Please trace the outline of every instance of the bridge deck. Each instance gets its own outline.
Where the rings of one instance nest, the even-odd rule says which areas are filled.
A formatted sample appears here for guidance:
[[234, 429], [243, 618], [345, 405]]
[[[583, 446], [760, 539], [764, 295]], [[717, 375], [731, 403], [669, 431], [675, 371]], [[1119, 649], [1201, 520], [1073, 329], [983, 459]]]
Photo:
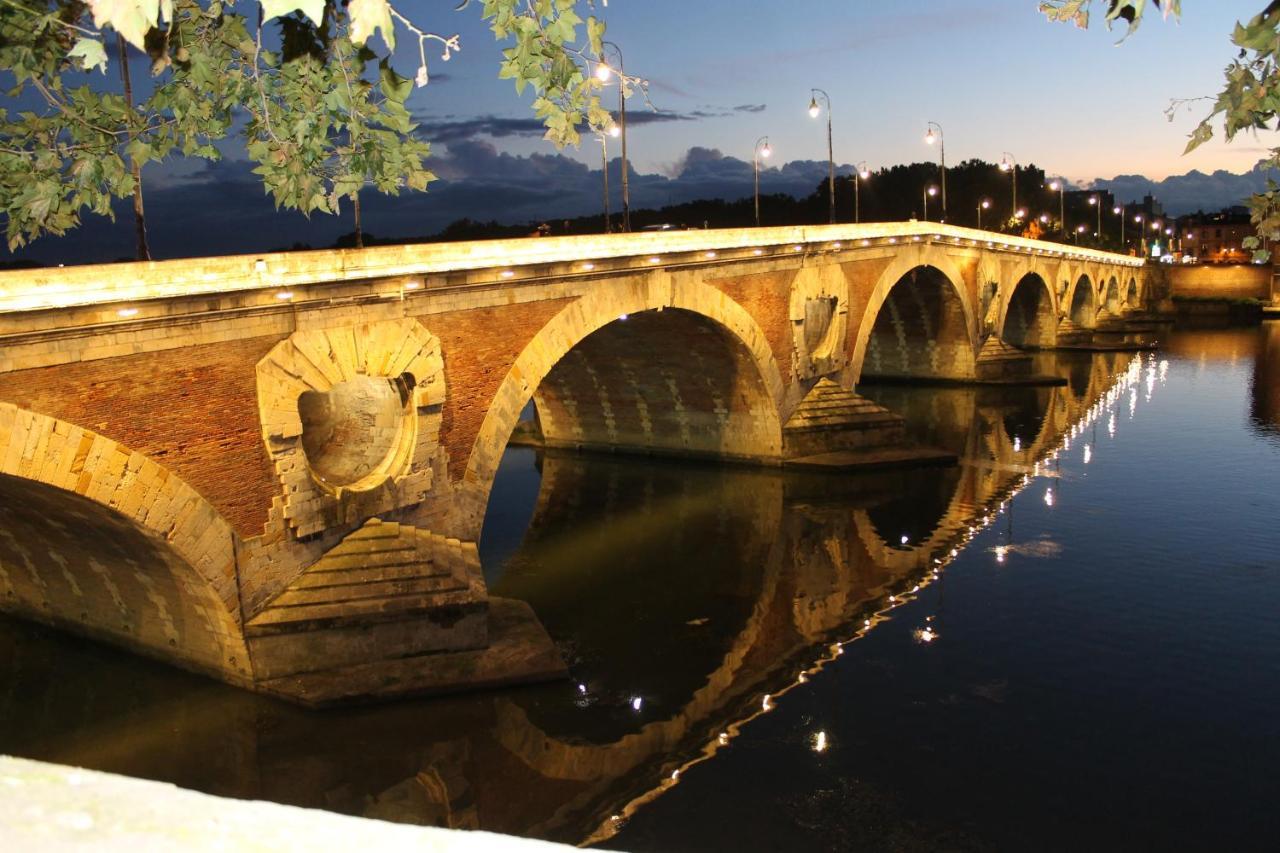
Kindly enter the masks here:
[[0, 314], [248, 291], [267, 291], [265, 299], [291, 299], [288, 288], [376, 279], [393, 280], [384, 296], [399, 296], [406, 290], [454, 286], [488, 280], [496, 282], [545, 275], [550, 271], [529, 268], [575, 265], [571, 270], [557, 269], [554, 274], [602, 272], [635, 268], [657, 268], [801, 252], [817, 252], [916, 241], [936, 241], [1078, 260], [1142, 266], [1141, 258], [929, 222], [884, 223], [677, 231], [382, 246], [363, 249], [322, 250], [0, 271]]

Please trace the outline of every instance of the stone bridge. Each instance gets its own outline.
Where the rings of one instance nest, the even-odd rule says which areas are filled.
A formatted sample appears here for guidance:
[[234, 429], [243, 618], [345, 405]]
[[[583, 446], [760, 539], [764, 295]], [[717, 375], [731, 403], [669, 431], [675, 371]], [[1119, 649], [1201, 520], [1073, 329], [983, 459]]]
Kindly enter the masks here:
[[106, 640], [242, 685], [313, 703], [360, 694], [426, 691], [551, 676], [563, 668], [526, 605], [487, 596], [475, 552], [494, 475], [510, 436], [531, 402], [547, 445], [697, 456], [775, 466], [901, 441], [901, 420], [855, 393], [864, 374], [968, 382], [1001, 377], [1021, 355], [1009, 345], [1048, 347], [1142, 308], [1147, 276], [1138, 259], [925, 222], [528, 239], [13, 271], [0, 274], [0, 603], [7, 611]]
[[[897, 403], [930, 408], [929, 427], [964, 461], [961, 466], [884, 471], [834, 483], [763, 469], [711, 465], [680, 469], [546, 453], [533, 524], [521, 551], [563, 547], [565, 538], [607, 539], [612, 548], [592, 548], [558, 572], [517, 573], [496, 583], [496, 591], [530, 601], [553, 634], [573, 636], [581, 659], [555, 702], [544, 693], [502, 693], [434, 706], [427, 726], [418, 703], [333, 715], [302, 714], [238, 691], [214, 690], [86, 652], [86, 671], [77, 679], [47, 677], [66, 653], [0, 624], [0, 658], [16, 644], [0, 694], [32, 754], [46, 760], [147, 778], [178, 779], [197, 789], [419, 824], [479, 829], [579, 843], [607, 841], [623, 816], [679, 782], [688, 767], [720, 756], [750, 719], [794, 701], [824, 664], [915, 599], [938, 602], [927, 625], [947, 644], [949, 625], [941, 606], [950, 561], [986, 525], [985, 546], [1003, 542], [1007, 572], [1037, 571], [1039, 541], [1016, 538], [1007, 502], [1020, 490], [1059, 487], [1057, 478], [1030, 479], [1062, 453], [1079, 458], [1094, 429], [1126, 410], [1154, 366], [1130, 354], [1106, 353], [1074, 362], [1062, 387], [899, 389]], [[728, 520], [713, 549], [729, 552], [719, 565], [694, 580], [683, 576], [688, 540], [665, 531], [706, 526], [708, 513]], [[637, 695], [645, 697], [642, 713], [610, 707]], [[641, 643], [631, 635], [638, 611], [651, 630]], [[688, 618], [714, 613], [708, 624], [689, 626]], [[580, 737], [583, 716], [591, 720], [591, 738]], [[1058, 498], [1069, 509], [1075, 500], [1069, 491]], [[591, 701], [591, 709], [574, 708], [574, 700]], [[685, 584], [674, 601], [670, 586]]]

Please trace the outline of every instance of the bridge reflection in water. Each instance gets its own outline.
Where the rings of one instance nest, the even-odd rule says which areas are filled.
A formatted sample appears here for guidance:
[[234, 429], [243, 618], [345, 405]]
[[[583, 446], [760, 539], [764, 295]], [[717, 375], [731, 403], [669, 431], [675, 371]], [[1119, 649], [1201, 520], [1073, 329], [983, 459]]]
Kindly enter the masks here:
[[[525, 539], [490, 581], [496, 594], [527, 600], [566, 654], [574, 683], [452, 699], [314, 714], [22, 623], [0, 621], [0, 751], [164, 780], [213, 793], [265, 799], [405, 822], [476, 828], [576, 842], [607, 839], [622, 819], [732, 741], [744, 723], [768, 710], [901, 604], [945, 577], [946, 565], [982, 526], [1000, 522], [1009, 497], [1051, 466], [1078, 433], [1157, 369], [1151, 356], [1045, 356], [1040, 368], [1063, 372], [1067, 386], [1028, 389], [919, 389], [892, 387], [866, 391], [905, 416], [919, 438], [957, 453], [962, 466], [842, 478], [512, 449], [507, 465], [540, 467], [541, 485]], [[493, 501], [504, 501], [501, 476]]]

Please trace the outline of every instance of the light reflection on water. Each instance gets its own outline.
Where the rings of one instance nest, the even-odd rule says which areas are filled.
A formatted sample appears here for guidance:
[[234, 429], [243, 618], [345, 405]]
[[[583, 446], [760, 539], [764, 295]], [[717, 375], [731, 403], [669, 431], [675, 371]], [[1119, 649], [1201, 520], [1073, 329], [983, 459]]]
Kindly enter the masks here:
[[1035, 389], [862, 389], [907, 418], [915, 438], [961, 455], [963, 466], [835, 479], [617, 458], [591, 459], [511, 449], [500, 474], [481, 549], [494, 594], [528, 599], [567, 657], [572, 682], [468, 697], [318, 713], [302, 711], [35, 627], [0, 621], [0, 751], [172, 781], [196, 789], [412, 822], [479, 828], [629, 849], [765, 849], [1208, 846], [1227, 840], [1243, 847], [1273, 824], [1250, 803], [1275, 801], [1280, 739], [1271, 709], [1280, 698], [1280, 596], [1274, 488], [1280, 469], [1280, 331], [1269, 328], [1177, 333], [1157, 355], [1106, 354], [1056, 359], [1067, 386]]

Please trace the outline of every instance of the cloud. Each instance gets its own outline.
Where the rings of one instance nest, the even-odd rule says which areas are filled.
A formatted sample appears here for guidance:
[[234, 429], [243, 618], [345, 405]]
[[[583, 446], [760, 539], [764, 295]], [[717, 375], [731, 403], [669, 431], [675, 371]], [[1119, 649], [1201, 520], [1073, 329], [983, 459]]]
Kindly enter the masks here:
[[1098, 189], [1112, 191], [1121, 202], [1137, 201], [1146, 195], [1153, 195], [1162, 203], [1167, 213], [1175, 216], [1200, 211], [1214, 211], [1230, 206], [1243, 204], [1250, 195], [1265, 192], [1267, 176], [1277, 177], [1273, 171], [1268, 171], [1261, 162], [1252, 169], [1240, 175], [1219, 169], [1211, 174], [1193, 170], [1183, 175], [1170, 176], [1158, 182], [1141, 175], [1120, 175], [1108, 180], [1100, 179], [1094, 181], [1093, 186]]
[[732, 108], [735, 112], [758, 113], [765, 111], [767, 108], [767, 104], [744, 104], [735, 106]]
[[[598, 213], [601, 203], [602, 175], [599, 161], [585, 163], [559, 153], [518, 155], [501, 151], [492, 139], [465, 136], [460, 130], [427, 161], [439, 178], [426, 193], [406, 193], [395, 198], [368, 190], [362, 194], [365, 231], [379, 237], [413, 238], [431, 235], [462, 218], [516, 224]], [[147, 198], [148, 226], [154, 254], [159, 258], [263, 251], [303, 243], [324, 248], [354, 228], [349, 205], [337, 217], [277, 211], [247, 161], [231, 159], [161, 177], [162, 170], [148, 168]], [[753, 193], [752, 161], [731, 156], [716, 148], [695, 146], [660, 173], [629, 172], [632, 209], [653, 208], [707, 198], [744, 199]], [[1137, 174], [1094, 183], [1128, 200], [1153, 191], [1172, 215], [1233, 204], [1263, 185], [1266, 172], [1257, 168], [1244, 174], [1194, 172], [1155, 182]], [[43, 238], [14, 256], [47, 263], [108, 261], [132, 254], [132, 217], [127, 199], [115, 206], [116, 222], [86, 214], [85, 224], [61, 238]], [[798, 160], [761, 166], [761, 192], [806, 197], [820, 187], [827, 174], [826, 160]], [[620, 210], [621, 161], [616, 156], [607, 164], [614, 211]], [[840, 165], [839, 174], [851, 174], [852, 166]]]
[[[417, 134], [431, 142], [448, 146], [464, 140], [469, 140], [482, 136], [494, 138], [526, 137], [541, 138], [546, 131], [545, 125], [537, 118], [513, 118], [488, 115], [476, 117], [448, 120], [421, 120]], [[628, 113], [627, 120], [629, 124], [642, 125], [683, 121], [693, 121], [702, 116], [695, 113], [686, 115], [669, 111], [633, 110]]]

